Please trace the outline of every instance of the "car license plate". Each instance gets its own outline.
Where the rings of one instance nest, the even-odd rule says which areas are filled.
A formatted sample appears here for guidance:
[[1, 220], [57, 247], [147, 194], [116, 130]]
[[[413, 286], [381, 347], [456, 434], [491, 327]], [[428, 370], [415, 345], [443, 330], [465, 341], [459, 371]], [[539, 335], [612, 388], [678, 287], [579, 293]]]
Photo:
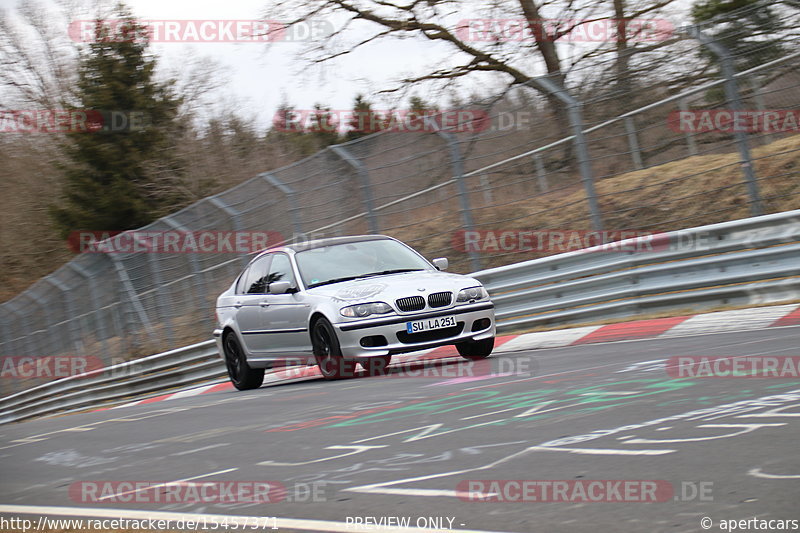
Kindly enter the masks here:
[[456, 320], [454, 316], [447, 316], [443, 317], [440, 317], [428, 319], [409, 322], [406, 323], [407, 332], [410, 334], [456, 326]]

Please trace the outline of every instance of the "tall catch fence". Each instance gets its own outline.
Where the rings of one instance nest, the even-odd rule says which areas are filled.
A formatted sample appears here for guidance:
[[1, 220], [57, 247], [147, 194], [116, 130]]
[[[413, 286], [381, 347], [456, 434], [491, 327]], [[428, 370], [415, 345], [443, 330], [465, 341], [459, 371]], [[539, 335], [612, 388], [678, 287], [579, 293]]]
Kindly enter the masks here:
[[[789, 2], [759, 3], [719, 20], [675, 29], [653, 41], [621, 51], [613, 46], [555, 77], [535, 78], [494, 97], [461, 106], [469, 112], [454, 123], [447, 120], [422, 121], [423, 126], [384, 131], [329, 148], [283, 168], [266, 171], [233, 188], [200, 201], [133, 233], [138, 238], [149, 232], [196, 232], [268, 233], [269, 242], [361, 233], [385, 233], [404, 240], [429, 257], [448, 256], [452, 270], [465, 273], [566, 251], [644, 233], [655, 233], [800, 208], [800, 137], [796, 120], [800, 112], [800, 10]], [[208, 338], [214, 326], [214, 298], [230, 284], [250, 256], [222, 251], [197, 253], [83, 253], [2, 305], [0, 355], [35, 358], [62, 355], [94, 356], [107, 365]], [[761, 10], [770, 9], [780, 23], [761, 33], [741, 22]], [[37, 381], [3, 380], [2, 393], [11, 393]]]

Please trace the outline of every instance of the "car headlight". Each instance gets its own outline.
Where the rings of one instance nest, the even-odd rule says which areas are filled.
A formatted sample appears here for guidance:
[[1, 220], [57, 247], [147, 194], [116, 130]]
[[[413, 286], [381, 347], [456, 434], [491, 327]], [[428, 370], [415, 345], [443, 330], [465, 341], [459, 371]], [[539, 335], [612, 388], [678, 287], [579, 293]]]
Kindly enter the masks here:
[[459, 292], [456, 299], [457, 302], [464, 302], [480, 300], [488, 297], [488, 292], [481, 286], [463, 289]]
[[345, 307], [340, 310], [340, 315], [347, 317], [355, 317], [360, 318], [367, 317], [374, 314], [384, 314], [392, 312], [392, 308], [387, 304], [383, 302], [374, 302], [370, 303], [361, 304]]

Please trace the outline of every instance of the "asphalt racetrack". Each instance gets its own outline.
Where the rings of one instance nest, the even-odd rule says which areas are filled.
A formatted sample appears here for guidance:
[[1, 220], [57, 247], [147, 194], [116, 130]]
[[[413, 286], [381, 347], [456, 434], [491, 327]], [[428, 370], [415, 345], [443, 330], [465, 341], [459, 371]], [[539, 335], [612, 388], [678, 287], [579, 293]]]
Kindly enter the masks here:
[[[286, 531], [468, 530], [522, 532], [573, 531], [577, 532], [724, 531], [732, 520], [750, 520], [756, 530], [754, 519], [783, 521], [800, 520], [800, 380], [789, 377], [679, 377], [671, 366], [677, 356], [799, 356], [800, 326], [751, 331], [604, 343], [536, 350], [521, 349], [498, 355], [480, 365], [454, 359], [436, 363], [426, 370], [330, 382], [317, 378], [294, 379], [247, 392], [224, 391], [165, 402], [37, 420], [0, 427], [0, 512], [4, 516], [180, 516], [223, 515], [264, 519], [263, 524]], [[236, 487], [229, 500], [189, 489], [220, 486]]]

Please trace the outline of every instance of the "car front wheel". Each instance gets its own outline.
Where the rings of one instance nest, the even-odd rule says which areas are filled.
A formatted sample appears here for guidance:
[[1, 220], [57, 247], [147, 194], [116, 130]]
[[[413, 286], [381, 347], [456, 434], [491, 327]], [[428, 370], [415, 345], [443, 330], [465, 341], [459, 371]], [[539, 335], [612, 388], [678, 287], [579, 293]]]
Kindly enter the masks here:
[[477, 360], [486, 358], [490, 355], [494, 347], [495, 337], [489, 338], [478, 341], [470, 340], [455, 345], [460, 355], [464, 358], [470, 360]]
[[355, 365], [354, 361], [345, 360], [342, 355], [339, 343], [334, 329], [330, 322], [324, 318], [319, 318], [314, 323], [311, 330], [313, 352], [321, 373], [324, 378], [330, 380], [346, 378], [354, 376]]
[[229, 377], [234, 386], [239, 390], [246, 390], [258, 388], [262, 385], [264, 377], [264, 369], [256, 369], [249, 367], [243, 351], [234, 332], [230, 332], [225, 337], [223, 345], [226, 365]]

